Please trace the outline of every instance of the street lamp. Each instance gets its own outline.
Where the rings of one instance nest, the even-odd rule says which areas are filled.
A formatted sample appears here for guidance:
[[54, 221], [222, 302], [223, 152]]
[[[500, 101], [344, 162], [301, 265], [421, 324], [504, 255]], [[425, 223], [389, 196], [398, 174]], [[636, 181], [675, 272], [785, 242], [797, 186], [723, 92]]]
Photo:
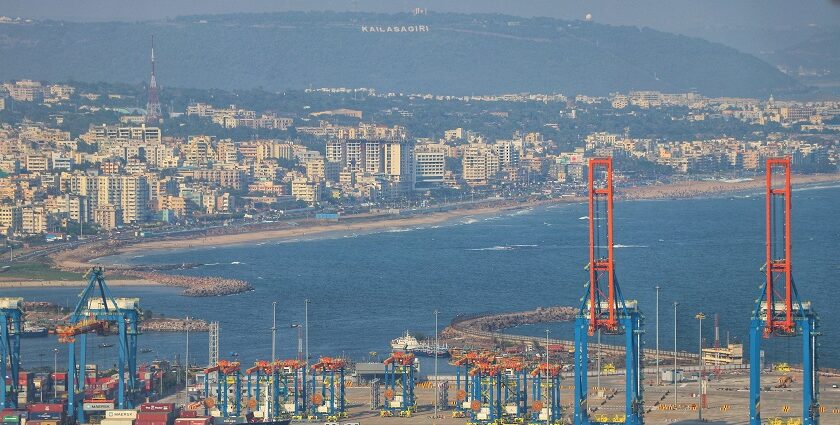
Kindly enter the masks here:
[[438, 365], [438, 352], [439, 348], [438, 335], [438, 321], [439, 311], [434, 309], [435, 323], [435, 336], [434, 359], [434, 367], [435, 383], [434, 381], [435, 389], [434, 416], [436, 420], [438, 417], [438, 406], [440, 397], [439, 392]]
[[660, 290], [660, 286], [655, 286], [656, 292], [656, 335], [655, 339], [656, 343], [656, 382], [657, 386], [661, 385], [660, 362], [660, 354], [659, 339], [660, 335], [659, 326], [659, 312]]
[[[546, 373], [545, 378], [546, 386], [545, 395], [546, 397], [544, 406], [549, 407], [549, 400], [550, 401], [548, 388], [549, 378], [550, 380], [549, 373], [550, 364], [549, 359], [549, 332], [551, 332], [547, 329], [545, 330], [546, 336], [546, 350], [545, 354], [546, 354], [545, 358], [546, 368], [545, 367]], [[553, 409], [557, 407], [556, 406], [552, 406], [549, 408]]]
[[302, 360], [302, 351], [303, 347], [302, 336], [302, 324], [295, 322], [290, 325], [290, 328], [297, 329], [297, 359], [298, 361]]
[[54, 398], [58, 398], [57, 393], [56, 381], [57, 377], [57, 360], [58, 348], [54, 348], [53, 350], [54, 354], [54, 359], [53, 378]]
[[699, 359], [698, 380], [699, 390], [698, 394], [700, 395], [700, 403], [698, 403], [698, 417], [702, 422], [703, 395], [703, 372], [702, 333], [702, 322], [706, 316], [701, 312], [694, 317], [699, 320]]
[[[189, 405], [189, 347], [189, 315], [186, 318], [186, 344], [185, 367], [185, 402], [184, 406]], [[68, 389], [70, 384], [68, 383]]]
[[677, 369], [677, 308], [679, 304], [678, 302], [674, 302], [674, 368], [673, 372], [672, 377], [674, 381], [674, 404], [676, 405], [678, 402], [677, 394], [678, 390]]
[[[276, 334], [277, 330], [276, 323], [276, 312], [277, 302], [273, 300], [272, 305], [272, 309], [273, 317], [271, 331], [271, 360], [272, 368], [276, 367], [275, 366], [276, 356]], [[266, 391], [269, 400], [273, 400], [274, 394], [271, 394], [271, 392], [273, 385], [269, 385]], [[274, 403], [268, 403], [268, 408], [269, 418], [273, 418], [275, 415], [271, 408]], [[272, 380], [274, 379], [274, 372], [270, 376], [268, 383], [273, 384]]]
[[[305, 372], [308, 370], [309, 362], [309, 350], [308, 343], [309, 339], [308, 328], [308, 308], [310, 301], [308, 298], [304, 300], [305, 307], [304, 330], [304, 355], [305, 353], [304, 361], [305, 363], [303, 377], [303, 388], [306, 388], [308, 380], [308, 374]], [[304, 401], [303, 409], [305, 412], [308, 408], [308, 399]]]

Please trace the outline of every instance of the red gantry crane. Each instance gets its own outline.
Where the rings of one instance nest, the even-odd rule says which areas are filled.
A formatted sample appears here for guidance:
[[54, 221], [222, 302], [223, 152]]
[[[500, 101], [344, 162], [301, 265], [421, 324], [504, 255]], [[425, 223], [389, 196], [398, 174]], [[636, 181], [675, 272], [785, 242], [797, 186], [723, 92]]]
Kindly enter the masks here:
[[[792, 276], [791, 235], [791, 158], [769, 158], [766, 163], [766, 262], [764, 267], [765, 277], [761, 297], [756, 303], [751, 323], [750, 340], [750, 425], [762, 425], [760, 405], [761, 387], [760, 379], [761, 365], [761, 342], [763, 338], [778, 337], [803, 337], [803, 349], [802, 359], [803, 369], [803, 403], [801, 421], [802, 425], [815, 425], [819, 423], [819, 414], [816, 341], [819, 320], [809, 302], [801, 302]], [[773, 179], [775, 170], [781, 170], [783, 177], [781, 187]]]

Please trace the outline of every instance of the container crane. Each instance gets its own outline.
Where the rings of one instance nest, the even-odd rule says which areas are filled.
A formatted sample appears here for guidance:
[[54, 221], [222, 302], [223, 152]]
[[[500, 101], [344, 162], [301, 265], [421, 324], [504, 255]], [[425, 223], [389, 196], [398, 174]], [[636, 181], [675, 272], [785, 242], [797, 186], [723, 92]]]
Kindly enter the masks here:
[[[216, 364], [204, 369], [205, 399], [205, 415], [210, 414], [209, 410], [217, 407], [221, 417], [240, 417], [242, 408], [241, 391], [241, 366], [239, 361], [233, 361], [221, 360]], [[211, 397], [209, 377], [210, 373], [217, 373], [216, 393], [218, 399]], [[233, 402], [231, 406], [228, 395], [231, 391], [233, 388]]]
[[530, 372], [532, 387], [532, 397], [533, 401], [531, 405], [533, 413], [533, 418], [530, 423], [536, 424], [555, 425], [560, 423], [562, 413], [560, 399], [560, 391], [562, 378], [560, 365], [541, 362]]
[[414, 353], [393, 352], [393, 354], [383, 361], [385, 368], [385, 404], [384, 408], [380, 413], [381, 416], [388, 417], [393, 416], [410, 417], [416, 409], [415, 384], [417, 369], [416, 359]]
[[[67, 325], [57, 329], [59, 341], [68, 345], [67, 413], [70, 418], [75, 416], [78, 423], [86, 423], [83, 405], [85, 390], [86, 339], [89, 333], [108, 334], [115, 330], [118, 337], [118, 391], [116, 403], [119, 409], [131, 408], [140, 389], [137, 380], [137, 338], [139, 334], [139, 323], [142, 315], [139, 304], [139, 298], [114, 298], [104, 278], [104, 271], [102, 267], [94, 267], [85, 274], [89, 282], [81, 294]], [[77, 343], [79, 356], [77, 360]]]
[[263, 405], [261, 401], [265, 397], [261, 396], [262, 388], [271, 388], [271, 400], [268, 402], [273, 412], [281, 412], [288, 413], [294, 419], [302, 419], [306, 414], [305, 410], [306, 388], [303, 384], [303, 375], [306, 369], [305, 363], [300, 360], [278, 360], [273, 363], [268, 361], [261, 360], [255, 362], [253, 367], [246, 369], [247, 381], [246, 393], [248, 400], [248, 407], [252, 410], [260, 410]]
[[[760, 425], [762, 421], [760, 408], [761, 386], [760, 380], [761, 366], [761, 342], [763, 338], [780, 337], [801, 337], [803, 349], [803, 403], [801, 421], [803, 425], [815, 425], [819, 423], [819, 411], [816, 339], [818, 335], [819, 318], [809, 302], [801, 301], [792, 276], [791, 235], [791, 158], [769, 158], [766, 163], [766, 230], [766, 262], [763, 268], [765, 279], [761, 289], [761, 297], [756, 302], [750, 326], [750, 425]], [[783, 182], [780, 188], [773, 181], [774, 170], [782, 170]]]
[[[624, 301], [615, 273], [613, 227], [613, 158], [593, 158], [589, 160], [588, 181], [589, 235], [589, 254], [587, 294], [581, 301], [580, 312], [575, 323], [575, 392], [574, 425], [588, 425], [593, 423], [640, 425], [644, 423], [642, 389], [640, 373], [641, 353], [642, 316], [634, 300]], [[626, 387], [625, 414], [622, 420], [594, 420], [590, 418], [588, 407], [588, 337], [594, 335], [599, 331], [614, 335], [625, 335], [626, 369]], [[595, 183], [602, 173], [606, 179], [604, 183]]]
[[18, 402], [20, 359], [20, 343], [22, 327], [23, 298], [2, 297], [0, 301], [0, 376], [5, 381], [8, 372], [11, 381], [8, 390], [4, 382], [0, 383], [0, 410], [7, 408], [18, 408]]
[[[331, 421], [347, 417], [345, 393], [345, 375], [346, 363], [343, 359], [337, 358], [322, 357], [319, 361], [311, 366], [310, 370], [313, 374], [311, 390], [311, 407], [310, 418], [323, 419]], [[321, 388], [318, 392], [317, 383], [319, 375], [321, 380]]]

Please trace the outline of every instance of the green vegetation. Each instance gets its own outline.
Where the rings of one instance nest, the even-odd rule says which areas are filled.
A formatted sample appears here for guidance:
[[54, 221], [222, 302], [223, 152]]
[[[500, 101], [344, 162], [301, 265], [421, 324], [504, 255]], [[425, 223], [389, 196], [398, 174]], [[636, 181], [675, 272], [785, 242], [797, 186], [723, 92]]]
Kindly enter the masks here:
[[16, 263], [0, 262], [0, 267], [10, 266], [10, 268], [0, 274], [0, 279], [7, 280], [15, 279], [28, 280], [77, 280], [82, 281], [83, 275], [79, 273], [67, 272], [59, 270], [53, 269], [50, 265], [38, 262], [30, 262]]

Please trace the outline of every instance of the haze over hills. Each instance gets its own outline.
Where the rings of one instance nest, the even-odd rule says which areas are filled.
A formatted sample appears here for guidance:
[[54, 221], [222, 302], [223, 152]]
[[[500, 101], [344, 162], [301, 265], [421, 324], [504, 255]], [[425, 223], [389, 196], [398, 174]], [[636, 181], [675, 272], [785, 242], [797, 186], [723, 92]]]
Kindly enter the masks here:
[[15, 59], [0, 61], [0, 79], [32, 78], [37, 79], [140, 83], [148, 79], [148, 50], [151, 34], [155, 35], [160, 85], [203, 88], [262, 88], [270, 90], [326, 86], [369, 87], [390, 91], [443, 93], [456, 95], [530, 91], [596, 94], [630, 90], [695, 91], [708, 96], [764, 96], [804, 90], [799, 83], [758, 58], [717, 43], [653, 30], [547, 18], [524, 18], [500, 15], [432, 14], [427, 15], [313, 12], [193, 16], [164, 21], [87, 23], [48, 21], [0, 25], [0, 57]]

